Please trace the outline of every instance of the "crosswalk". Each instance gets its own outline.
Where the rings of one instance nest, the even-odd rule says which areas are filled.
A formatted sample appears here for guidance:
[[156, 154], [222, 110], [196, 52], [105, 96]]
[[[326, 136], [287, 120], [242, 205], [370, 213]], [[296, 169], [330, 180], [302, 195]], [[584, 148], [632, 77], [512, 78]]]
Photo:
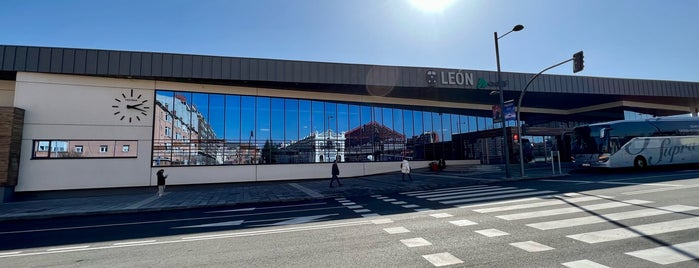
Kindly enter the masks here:
[[[694, 231], [699, 229], [699, 217], [696, 213], [699, 207], [679, 204], [657, 206], [653, 200], [615, 198], [611, 196], [595, 195], [580, 193], [558, 193], [553, 191], [524, 188], [487, 185], [476, 185], [435, 190], [417, 191], [400, 193], [404, 196], [436, 202], [469, 210], [478, 215], [488, 215], [512, 224], [520, 224], [537, 230], [546, 231], [558, 230], [554, 235], [561, 235], [563, 239], [569, 239], [571, 245], [585, 245], [592, 246], [615, 241], [624, 241], [632, 239], [646, 239], [653, 236], [685, 231]], [[699, 241], [688, 241], [684, 240], [676, 244], [666, 243], [656, 243], [657, 247], [627, 252], [620, 252], [619, 254], [662, 265], [699, 260]], [[508, 244], [532, 254], [543, 251], [557, 250], [552, 247], [536, 241], [527, 240]], [[609, 267], [609, 264], [595, 262], [592, 258], [583, 258], [560, 263], [567, 267]], [[474, 233], [495, 239], [500, 236], [512, 235], [508, 230], [486, 229], [473, 230]], [[464, 219], [458, 222], [469, 222], [458, 226], [478, 225], [478, 223]], [[581, 232], [581, 226], [586, 226], [585, 232]]]

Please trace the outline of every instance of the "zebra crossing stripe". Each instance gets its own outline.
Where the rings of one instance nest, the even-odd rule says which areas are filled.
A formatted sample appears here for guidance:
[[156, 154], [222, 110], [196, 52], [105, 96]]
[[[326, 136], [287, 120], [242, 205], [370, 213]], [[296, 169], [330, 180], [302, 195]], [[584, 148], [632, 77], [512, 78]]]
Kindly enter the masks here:
[[471, 198], [455, 200], [443, 201], [439, 203], [448, 204], [453, 204], [473, 202], [487, 200], [491, 200], [504, 198], [524, 196], [539, 195], [553, 193], [556, 191], [533, 191], [535, 192], [530, 192], [510, 194], [491, 196], [482, 197], [478, 198]]
[[579, 207], [581, 208], [574, 207], [570, 207], [558, 209], [554, 209], [521, 213], [495, 216], [505, 220], [516, 220], [533, 218], [566, 214], [588, 211], [594, 211], [612, 208], [624, 207], [627, 206], [643, 204], [652, 203], [652, 201], [639, 200], [627, 200], [625, 201], [616, 201], [584, 206]]
[[542, 251], [553, 250], [554, 248], [532, 241], [527, 241], [523, 242], [509, 243], [513, 246], [529, 252], [538, 252]]
[[656, 208], [643, 209], [639, 210], [615, 213], [600, 215], [602, 216], [590, 216], [552, 221], [529, 224], [526, 225], [541, 230], [546, 230], [570, 227], [598, 223], [606, 222], [610, 220], [616, 221], [637, 218], [653, 216], [694, 210], [699, 209], [699, 207], [680, 205], [671, 205], [673, 206], [668, 206]]
[[555, 200], [533, 203], [516, 205], [497, 207], [472, 210], [480, 213], [485, 213], [498, 212], [512, 210], [531, 208], [539, 207], [550, 206], [569, 203], [575, 203], [588, 201], [599, 200], [599, 197], [591, 196], [587, 196], [583, 197], [566, 199], [565, 201], [561, 200]]
[[563, 263], [561, 264], [567, 267], [574, 268], [609, 268], [611, 267], [607, 266], [585, 259], [581, 260]]
[[538, 200], [542, 200], [542, 198], [538, 197], [529, 197], [531, 198], [526, 198], [518, 199], [503, 201], [496, 202], [486, 203], [471, 205], [459, 206], [459, 208], [463, 208], [466, 209], [470, 208], [487, 206], [498, 205], [508, 204], [522, 202]]
[[488, 187], [476, 188], [461, 190], [457, 190], [445, 192], [429, 193], [417, 195], [414, 195], [415, 197], [420, 198], [430, 198], [444, 196], [472, 193], [501, 190], [510, 189], [517, 189], [513, 187], [506, 187], [490, 186]]
[[668, 221], [656, 223], [633, 226], [631, 226], [624, 228], [618, 228], [600, 231], [568, 235], [567, 237], [591, 244], [603, 242], [613, 241], [636, 237], [653, 235], [699, 228], [699, 217], [694, 217], [685, 219]]
[[[535, 189], [518, 189], [510, 190], [497, 189], [494, 191], [482, 192], [471, 194], [463, 194], [451, 196], [438, 197], [432, 198], [427, 198], [427, 200], [432, 201], [440, 201], [459, 198], [470, 197], [484, 196], [496, 194], [500, 194], [513, 193], [531, 191]], [[512, 187], [507, 187], [507, 189], [509, 189]]]
[[459, 259], [447, 252], [442, 252], [444, 253], [439, 253], [426, 255], [422, 255], [422, 257], [429, 261], [432, 264], [437, 267], [450, 265], [464, 263], [463, 261]]
[[486, 187], [490, 187], [492, 186], [484, 185], [474, 185], [470, 186], [456, 187], [448, 188], [444, 188], [437, 190], [422, 190], [418, 191], [404, 192], [400, 193], [400, 194], [412, 196], [413, 195], [417, 195], [426, 193], [430, 193], [448, 191], [466, 189], [477, 188]]
[[684, 261], [696, 259], [699, 254], [699, 241], [694, 241], [685, 243], [649, 249], [630, 252], [624, 253], [626, 254], [663, 265], [671, 264]]

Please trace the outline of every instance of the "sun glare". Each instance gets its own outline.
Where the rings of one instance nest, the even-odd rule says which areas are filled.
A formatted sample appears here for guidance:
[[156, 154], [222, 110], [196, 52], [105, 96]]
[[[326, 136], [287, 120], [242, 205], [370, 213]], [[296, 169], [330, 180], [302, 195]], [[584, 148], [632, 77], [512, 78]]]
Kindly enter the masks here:
[[409, 0], [410, 4], [415, 8], [419, 10], [424, 12], [431, 13], [441, 12], [447, 8], [454, 0]]

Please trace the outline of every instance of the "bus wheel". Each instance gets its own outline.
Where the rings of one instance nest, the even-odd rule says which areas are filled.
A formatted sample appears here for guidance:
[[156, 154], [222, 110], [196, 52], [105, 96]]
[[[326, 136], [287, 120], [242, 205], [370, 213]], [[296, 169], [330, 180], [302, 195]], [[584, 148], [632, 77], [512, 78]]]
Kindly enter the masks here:
[[647, 162], [645, 158], [641, 156], [637, 156], [634, 160], [634, 167], [638, 169], [643, 169], [647, 167]]

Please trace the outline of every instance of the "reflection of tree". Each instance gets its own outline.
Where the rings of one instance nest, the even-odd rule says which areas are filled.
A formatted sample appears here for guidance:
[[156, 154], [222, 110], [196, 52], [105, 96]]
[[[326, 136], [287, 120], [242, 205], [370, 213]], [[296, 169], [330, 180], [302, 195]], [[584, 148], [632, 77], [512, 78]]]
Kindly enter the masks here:
[[279, 151], [278, 148], [282, 144], [275, 146], [270, 138], [265, 143], [262, 149], [262, 159], [263, 163], [268, 164], [272, 164], [276, 163], [275, 157]]

